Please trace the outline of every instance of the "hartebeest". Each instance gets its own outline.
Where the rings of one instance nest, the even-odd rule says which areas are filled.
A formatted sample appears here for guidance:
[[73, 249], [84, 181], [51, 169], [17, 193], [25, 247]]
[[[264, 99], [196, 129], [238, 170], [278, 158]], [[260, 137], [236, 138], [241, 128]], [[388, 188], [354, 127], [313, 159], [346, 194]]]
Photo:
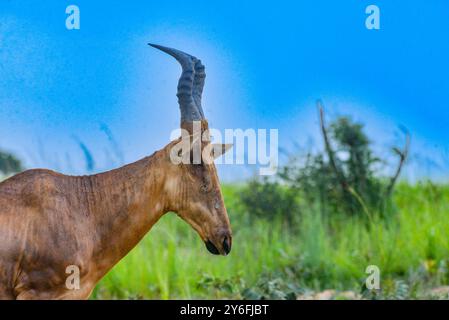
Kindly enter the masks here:
[[[115, 170], [90, 176], [69, 176], [42, 169], [29, 170], [14, 176], [0, 183], [0, 299], [87, 299], [98, 281], [138, 243], [163, 214], [170, 211], [176, 213], [196, 230], [211, 253], [227, 255], [231, 249], [231, 230], [216, 171], [213, 161], [200, 160], [197, 164], [174, 163], [170, 152], [181, 142], [181, 137], [148, 157]], [[199, 59], [180, 51], [156, 45], [151, 45], [174, 57], [182, 65], [182, 74], [179, 80], [177, 95], [181, 113], [181, 127], [193, 141], [193, 123], [200, 123], [202, 137], [208, 136], [208, 125], [202, 110], [201, 99], [205, 78], [204, 67]], [[66, 288], [67, 266], [79, 267], [80, 289]], [[216, 150], [215, 157], [226, 148], [221, 146], [208, 149]], [[201, 145], [202, 150], [211, 144], [206, 140]]]

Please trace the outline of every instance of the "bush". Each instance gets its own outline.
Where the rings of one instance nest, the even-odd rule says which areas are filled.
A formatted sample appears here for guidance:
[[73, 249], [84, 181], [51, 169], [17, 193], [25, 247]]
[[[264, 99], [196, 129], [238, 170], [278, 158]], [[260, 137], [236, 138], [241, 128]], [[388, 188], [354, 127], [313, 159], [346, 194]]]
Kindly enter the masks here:
[[332, 122], [328, 129], [324, 123], [324, 114], [320, 108], [321, 126], [325, 147], [323, 151], [316, 153], [309, 152], [305, 157], [292, 157], [289, 163], [281, 168], [277, 176], [273, 178], [253, 178], [242, 191], [239, 198], [243, 211], [249, 213], [251, 217], [260, 217], [272, 220], [276, 217], [281, 217], [291, 224], [299, 213], [301, 204], [307, 206], [301, 209], [308, 209], [313, 206], [318, 206], [323, 214], [328, 214], [337, 212], [353, 216], [367, 217], [371, 219], [374, 213], [385, 215], [391, 213], [393, 190], [407, 156], [409, 145], [409, 138], [407, 134], [407, 143], [404, 150], [393, 148], [394, 152], [401, 158], [394, 175], [389, 179], [381, 174], [379, 165], [386, 162], [375, 156], [372, 150], [371, 143], [364, 131], [363, 125], [353, 121], [348, 117], [341, 117]]
[[270, 220], [280, 217], [290, 223], [294, 221], [295, 217], [298, 213], [297, 192], [293, 189], [289, 188], [275, 180], [271, 180], [266, 177], [261, 178], [254, 178], [241, 190], [240, 197], [240, 202], [243, 211], [247, 213], [251, 217], [264, 218]]
[[404, 150], [393, 148], [394, 152], [400, 157], [400, 162], [392, 178], [388, 179], [381, 174], [379, 164], [386, 162], [375, 156], [372, 150], [370, 141], [364, 132], [362, 124], [353, 121], [348, 117], [341, 117], [332, 122], [328, 129], [324, 123], [324, 114], [320, 108], [322, 134], [325, 147], [323, 151], [314, 154], [310, 152], [304, 157], [292, 157], [290, 162], [280, 170], [279, 176], [291, 189], [296, 190], [307, 203], [319, 203], [322, 213], [342, 212], [351, 215], [371, 216], [371, 212], [380, 212], [384, 214], [390, 211], [392, 195], [395, 184], [408, 153], [409, 139], [407, 134], [407, 143]]
[[0, 152], [0, 172], [5, 175], [13, 174], [22, 171], [23, 169], [21, 162], [14, 156], [12, 154], [1, 151]]

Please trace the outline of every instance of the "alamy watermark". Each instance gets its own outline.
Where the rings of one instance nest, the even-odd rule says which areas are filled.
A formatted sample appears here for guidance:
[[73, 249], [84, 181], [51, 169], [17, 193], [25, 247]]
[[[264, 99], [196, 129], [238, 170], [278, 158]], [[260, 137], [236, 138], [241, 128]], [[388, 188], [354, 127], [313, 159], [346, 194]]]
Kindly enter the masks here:
[[368, 16], [365, 21], [365, 25], [368, 30], [380, 30], [380, 10], [378, 6], [376, 5], [370, 5], [366, 7], [365, 12]]
[[[365, 12], [368, 16], [366, 18], [365, 23], [365, 27], [369, 30], [380, 30], [380, 9], [377, 5], [371, 4], [366, 7]], [[67, 15], [65, 23], [67, 30], [80, 30], [80, 8], [76, 5], [72, 4], [67, 6], [65, 11]]]
[[65, 284], [67, 289], [72, 290], [79, 290], [80, 288], [80, 270], [78, 266], [74, 265], [69, 265], [68, 267], [67, 265], [65, 272], [70, 276], [67, 276]]
[[365, 281], [366, 288], [369, 290], [379, 290], [380, 288], [380, 270], [378, 266], [374, 265], [368, 265], [364, 273], [369, 274]]
[[66, 28], [69, 30], [79, 30], [80, 28], [80, 10], [78, 6], [76, 5], [68, 5], [66, 9], [66, 14], [68, 15], [65, 22]]
[[199, 164], [203, 162], [210, 163], [214, 161], [218, 164], [259, 165], [259, 175], [273, 175], [277, 172], [278, 164], [278, 143], [279, 137], [277, 129], [227, 129], [225, 129], [223, 135], [221, 131], [212, 128], [202, 131], [200, 121], [194, 121], [192, 132], [182, 129], [177, 129], [171, 132], [170, 140], [175, 140], [181, 136], [181, 141], [172, 148], [170, 156], [172, 163], [177, 164]]

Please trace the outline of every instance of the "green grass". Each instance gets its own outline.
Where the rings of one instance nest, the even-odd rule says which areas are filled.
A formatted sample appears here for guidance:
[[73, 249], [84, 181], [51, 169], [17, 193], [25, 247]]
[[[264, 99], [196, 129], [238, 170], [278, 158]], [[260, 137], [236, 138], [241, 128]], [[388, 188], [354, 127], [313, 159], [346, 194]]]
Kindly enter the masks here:
[[113, 269], [100, 283], [92, 295], [93, 299], [114, 298], [183, 299], [190, 298], [208, 299], [213, 298], [241, 298], [242, 288], [251, 288], [276, 276], [299, 288], [317, 290], [331, 289], [359, 291], [368, 265], [377, 265], [381, 271], [381, 283], [384, 287], [397, 280], [402, 280], [419, 289], [447, 284], [448, 276], [446, 269], [449, 256], [449, 186], [435, 186], [431, 184], [415, 185], [401, 184], [396, 191], [395, 202], [397, 213], [387, 221], [376, 217], [369, 223], [360, 218], [322, 217], [318, 210], [311, 208], [298, 214], [299, 222], [295, 228], [279, 221], [270, 222], [263, 220], [249, 221], [247, 216], [238, 210], [236, 196], [239, 186], [224, 186], [224, 194], [234, 232], [232, 253], [226, 257], [210, 255], [198, 236], [187, 224], [172, 214], [165, 215], [138, 246]]

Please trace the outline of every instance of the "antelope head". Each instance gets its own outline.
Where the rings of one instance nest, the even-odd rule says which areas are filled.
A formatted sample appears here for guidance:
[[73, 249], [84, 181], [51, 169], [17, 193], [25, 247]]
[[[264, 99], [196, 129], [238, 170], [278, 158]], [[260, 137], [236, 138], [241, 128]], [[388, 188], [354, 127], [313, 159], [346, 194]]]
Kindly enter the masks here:
[[[227, 255], [231, 251], [232, 234], [229, 220], [221, 191], [216, 169], [213, 160], [229, 149], [230, 145], [214, 145], [210, 143], [208, 124], [202, 109], [201, 100], [205, 79], [205, 69], [200, 60], [190, 55], [178, 50], [157, 45], [151, 43], [150, 45], [172, 56], [181, 64], [182, 72], [178, 85], [177, 95], [181, 114], [181, 127], [182, 137], [169, 144], [165, 149], [167, 161], [165, 171], [166, 175], [164, 188], [168, 198], [167, 209], [176, 213], [196, 231], [204, 242], [208, 250], [213, 254]], [[188, 141], [187, 145], [181, 141]], [[178, 161], [174, 159], [181, 159], [184, 161]]]

